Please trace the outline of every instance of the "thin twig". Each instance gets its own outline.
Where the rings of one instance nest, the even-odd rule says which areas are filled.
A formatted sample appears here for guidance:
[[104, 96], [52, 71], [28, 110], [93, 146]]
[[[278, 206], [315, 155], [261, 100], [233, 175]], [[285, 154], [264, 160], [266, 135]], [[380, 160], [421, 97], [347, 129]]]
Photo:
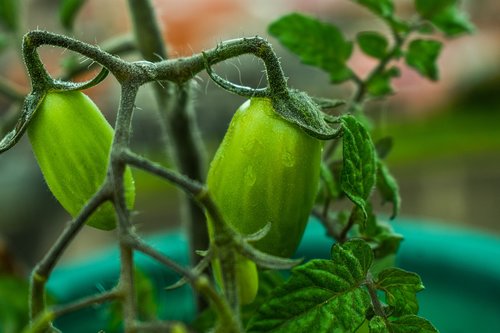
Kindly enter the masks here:
[[366, 284], [370, 296], [374, 311], [376, 315], [386, 319], [386, 315], [382, 305], [377, 295], [377, 293], [373, 280], [371, 273], [368, 273]]
[[92, 295], [68, 304], [58, 306], [53, 308], [53, 312], [56, 318], [88, 307], [99, 304], [114, 300], [122, 296], [121, 295], [118, 289], [112, 289], [112, 290], [101, 293], [100, 294]]
[[356, 215], [357, 206], [354, 206], [351, 211], [348, 222], [347, 223], [342, 229], [339, 235], [337, 240], [341, 243], [347, 241], [347, 237], [349, 232], [354, 225], [356, 221], [355, 215]]
[[45, 310], [45, 285], [56, 264], [65, 250], [81, 229], [88, 218], [101, 204], [110, 199], [110, 193], [108, 187], [103, 187], [92, 197], [79, 214], [72, 222], [68, 224], [54, 244], [41, 261], [37, 264], [32, 273], [30, 284], [30, 318], [33, 319]]
[[226, 331], [236, 333], [241, 331], [239, 319], [223, 297], [216, 291], [208, 279], [203, 275], [199, 275], [186, 268], [183, 267], [159, 252], [137, 237], [132, 236], [125, 239], [130, 247], [147, 255], [173, 270], [186, 278], [190, 282], [192, 286], [207, 298], [214, 306], [220, 317], [221, 321], [228, 325]]
[[[134, 39], [130, 34], [126, 34], [126, 35], [115, 37], [100, 44], [100, 47], [103, 51], [115, 56], [122, 56], [133, 51], [137, 49]], [[93, 61], [90, 65], [86, 62], [81, 63], [79, 62], [73, 66], [67, 68], [65, 73], [60, 77], [60, 80], [67, 81], [72, 79], [83, 73], [87, 72], [96, 68], [99, 64]]]
[[185, 326], [182, 322], [170, 321], [154, 321], [152, 322], [139, 322], [135, 324], [135, 327], [138, 332], [145, 333], [171, 333], [188, 332]]

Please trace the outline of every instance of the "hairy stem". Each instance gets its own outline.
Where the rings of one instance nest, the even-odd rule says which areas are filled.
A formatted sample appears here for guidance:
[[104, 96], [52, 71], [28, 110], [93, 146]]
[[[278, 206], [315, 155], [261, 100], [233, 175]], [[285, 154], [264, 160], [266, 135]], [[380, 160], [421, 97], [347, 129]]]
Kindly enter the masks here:
[[373, 280], [373, 276], [372, 278], [371, 273], [368, 273], [366, 286], [370, 295], [371, 300], [375, 315], [379, 316], [385, 319], [386, 315], [382, 305], [377, 295], [377, 293]]
[[118, 289], [114, 289], [109, 291], [94, 295], [92, 295], [68, 304], [58, 306], [53, 309], [53, 313], [56, 318], [67, 314], [73, 312], [89, 307], [100, 304], [117, 299], [121, 296]]
[[142, 241], [137, 237], [129, 237], [127, 240], [130, 247], [147, 255], [175, 271], [185, 277], [195, 289], [199, 291], [202, 295], [212, 303], [222, 323], [224, 323], [226, 330], [224, 331], [234, 333], [241, 332], [239, 318], [234, 316], [234, 312], [224, 298], [216, 292], [209, 280], [203, 275], [196, 274], [189, 270], [179, 265], [150, 246]]
[[[199, 181], [203, 180], [205, 172], [205, 149], [202, 142], [194, 111], [192, 93], [192, 83], [190, 81], [186, 83], [177, 85], [175, 103], [170, 109], [166, 119], [176, 156], [176, 160], [179, 171], [188, 177]], [[205, 250], [209, 247], [208, 231], [203, 210], [199, 206], [191, 197], [184, 197], [185, 220], [184, 222], [189, 233], [188, 237], [190, 246], [191, 262], [194, 266], [202, 259], [194, 252], [197, 250]], [[198, 301], [198, 305], [201, 309], [204, 305]]]
[[[170, 82], [164, 81], [155, 83], [154, 90], [158, 106], [164, 134], [167, 143], [171, 142], [173, 146], [167, 145], [167, 153], [172, 156], [174, 161], [180, 172], [193, 179], [201, 181], [204, 177], [205, 170], [204, 147], [199, 135], [199, 129], [197, 125], [192, 103], [193, 99], [193, 93], [190, 82], [183, 84], [174, 85]], [[134, 25], [134, 29], [139, 49], [144, 59], [153, 62], [161, 61], [167, 58], [167, 52], [154, 13], [151, 1], [137, 0], [128, 0], [130, 11]], [[182, 206], [185, 210], [183, 223], [188, 231], [191, 257], [191, 264], [196, 265], [201, 259], [194, 251], [208, 248], [208, 231], [206, 226], [204, 213], [191, 197], [182, 197]], [[197, 304], [200, 311], [207, 305], [199, 298]]]
[[[109, 54], [117, 56], [121, 56], [129, 53], [137, 49], [135, 44], [134, 39], [129, 33], [125, 35], [115, 37], [109, 40], [104, 41], [100, 46], [102, 50]], [[64, 81], [67, 81], [79, 75], [87, 72], [93, 69], [99, 65], [94, 61], [90, 63], [86, 62], [79, 62], [68, 68], [66, 68], [66, 72], [62, 75], [60, 79]]]
[[33, 319], [45, 310], [46, 306], [45, 301], [45, 285], [57, 262], [70, 243], [81, 229], [88, 218], [101, 204], [110, 199], [110, 190], [106, 187], [104, 187], [94, 195], [82, 210], [78, 216], [67, 226], [41, 261], [37, 264], [32, 273], [30, 283], [30, 318]]
[[126, 164], [122, 161], [120, 152], [127, 149], [129, 144], [131, 129], [131, 124], [134, 107], [134, 102], [138, 91], [138, 87], [133, 81], [122, 85], [122, 91], [118, 113], [115, 128], [115, 132], [111, 156], [110, 173], [114, 190], [114, 201], [116, 213], [118, 218], [120, 250], [120, 261], [121, 265], [119, 283], [119, 287], [123, 294], [122, 302], [124, 317], [124, 328], [126, 333], [133, 333], [135, 330], [134, 326], [137, 316], [136, 295], [134, 281], [134, 273], [133, 250], [125, 240], [134, 232], [133, 226], [130, 220], [130, 213], [126, 204], [124, 184], [124, 175]]
[[99, 63], [106, 68], [121, 82], [134, 79], [140, 85], [150, 82], [169, 81], [181, 84], [191, 79], [209, 65], [217, 63], [246, 54], [253, 54], [264, 62], [268, 79], [275, 94], [286, 93], [287, 89], [286, 80], [278, 59], [269, 42], [258, 36], [254, 37], [242, 38], [221, 42], [217, 47], [189, 57], [165, 60], [155, 63], [144, 61], [129, 63], [92, 45], [61, 35], [39, 30], [33, 30], [24, 35], [23, 52], [29, 73], [40, 72], [39, 68], [31, 62], [41, 64], [36, 56], [36, 49], [43, 45], [59, 46], [81, 54]]
[[180, 187], [198, 201], [206, 210], [213, 222], [214, 232], [217, 236], [214, 240], [214, 244], [218, 249], [218, 255], [221, 263], [223, 279], [227, 298], [234, 317], [239, 319], [239, 303], [236, 284], [235, 267], [236, 254], [233, 247], [228, 245], [234, 241], [234, 234], [224, 222], [222, 217], [218, 209], [204, 186], [197, 182], [177, 173], [141, 157], [131, 152], [123, 152], [123, 160], [132, 166], [134, 166], [157, 175]]

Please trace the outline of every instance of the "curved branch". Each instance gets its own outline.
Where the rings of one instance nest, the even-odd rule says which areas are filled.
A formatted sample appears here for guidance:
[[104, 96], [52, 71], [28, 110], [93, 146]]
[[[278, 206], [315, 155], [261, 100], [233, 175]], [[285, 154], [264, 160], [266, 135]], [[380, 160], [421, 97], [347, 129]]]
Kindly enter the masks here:
[[43, 66], [38, 56], [36, 49], [43, 45], [50, 45], [65, 48], [83, 55], [99, 63], [110, 71], [121, 83], [129, 77], [129, 73], [133, 72], [132, 65], [116, 56], [102, 50], [97, 46], [91, 45], [69, 37], [41, 30], [35, 30], [27, 33], [23, 39], [23, 54], [29, 74], [33, 78], [42, 79], [47, 80], [47, 76], [50, 77], [46, 70], [42, 70]]
[[259, 58], [264, 62], [267, 78], [271, 89], [274, 94], [286, 93], [288, 91], [285, 77], [278, 59], [272, 48], [271, 44], [261, 37], [240, 38], [222, 42], [214, 48], [189, 57], [155, 63], [156, 80], [167, 80], [181, 83], [193, 78], [196, 74], [203, 70], [208, 66], [236, 57], [246, 54], [252, 54]]
[[[223, 42], [214, 48], [190, 57], [181, 58], [154, 63], [147, 61], [142, 61], [130, 63], [123, 60], [118, 57], [104, 51], [97, 46], [91, 45], [69, 37], [41, 30], [34, 30], [25, 35], [23, 41], [23, 52], [30, 76], [37, 79], [35, 83], [40, 84], [50, 85], [50, 78], [39, 58], [36, 49], [43, 45], [59, 46], [81, 54], [99, 63], [106, 68], [121, 82], [132, 80], [140, 85], [155, 81], [171, 81], [177, 83], [184, 83], [206, 68], [207, 63], [211, 65], [228, 59], [246, 54], [253, 54], [264, 62], [268, 81], [273, 95], [286, 94], [288, 90], [286, 80], [278, 58], [274, 52], [270, 43], [260, 37], [240, 38]], [[39, 79], [44, 82], [39, 83]]]
[[98, 207], [106, 201], [111, 199], [111, 193], [108, 187], [102, 187], [88, 202], [77, 217], [68, 225], [47, 253], [34, 269], [30, 281], [30, 318], [32, 320], [45, 310], [45, 285], [57, 262], [68, 246], [81, 229], [86, 221]]

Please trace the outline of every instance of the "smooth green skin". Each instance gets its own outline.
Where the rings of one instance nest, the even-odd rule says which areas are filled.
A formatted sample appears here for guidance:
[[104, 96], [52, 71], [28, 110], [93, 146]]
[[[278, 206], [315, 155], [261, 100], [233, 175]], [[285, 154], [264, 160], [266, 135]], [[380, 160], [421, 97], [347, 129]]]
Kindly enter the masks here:
[[[236, 111], [228, 130], [210, 166], [207, 181], [209, 191], [220, 210], [225, 221], [243, 235], [255, 233], [270, 223], [270, 229], [264, 238], [253, 243], [254, 247], [266, 253], [282, 257], [290, 257], [295, 251], [301, 239], [318, 190], [322, 147], [321, 141], [310, 136], [298, 127], [284, 120], [275, 113], [270, 100], [263, 98], [253, 98], [246, 102]], [[255, 296], [258, 286], [257, 272], [254, 262], [242, 257], [238, 261], [237, 272], [241, 298], [251, 302]], [[211, 223], [209, 218], [209, 235], [213, 238]], [[217, 263], [213, 266], [217, 277], [219, 268]]]
[[[105, 180], [113, 136], [113, 129], [90, 98], [80, 92], [51, 92], [46, 95], [28, 127], [28, 135], [37, 161], [50, 190], [63, 207], [74, 217], [78, 214], [91, 197], [96, 193]], [[110, 230], [116, 228], [116, 216], [112, 202], [106, 202], [95, 211], [87, 221], [87, 225], [104, 230]], [[131, 170], [127, 168], [124, 176], [126, 201], [129, 208], [133, 207], [135, 196], [135, 189]]]

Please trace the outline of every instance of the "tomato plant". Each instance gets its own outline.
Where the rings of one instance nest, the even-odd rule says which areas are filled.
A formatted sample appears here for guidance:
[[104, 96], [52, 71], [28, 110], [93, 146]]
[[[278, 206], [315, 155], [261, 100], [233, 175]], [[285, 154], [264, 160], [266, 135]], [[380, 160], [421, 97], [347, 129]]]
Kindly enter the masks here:
[[[390, 149], [384, 140], [375, 143], [371, 135], [372, 124], [363, 106], [372, 98], [385, 98], [393, 93], [392, 80], [400, 74], [401, 60], [429, 80], [438, 80], [437, 60], [443, 43], [433, 36], [437, 29], [449, 37], [472, 31], [473, 27], [454, 1], [415, 0], [416, 19], [408, 20], [397, 13], [393, 1], [354, 1], [380, 19], [391, 34], [363, 30], [351, 41], [337, 26], [300, 13], [288, 14], [269, 24], [269, 33], [305, 63], [327, 72], [332, 84], [352, 83], [352, 95], [342, 99], [316, 98], [287, 86], [287, 79], [270, 42], [261, 37], [233, 39], [189, 57], [169, 59], [150, 1], [128, 0], [137, 43], [103, 48], [59, 34], [38, 30], [28, 31], [23, 38], [22, 56], [31, 82], [31, 92], [25, 95], [0, 86], [0, 90], [20, 101], [21, 114], [15, 126], [0, 142], [0, 153], [14, 147], [26, 130], [49, 189], [73, 218], [30, 274], [29, 317], [25, 332], [57, 332], [57, 318], [83, 308], [112, 301], [113, 312], [123, 316], [112, 327], [123, 326], [124, 332], [155, 331], [186, 332], [188, 324], [155, 317], [156, 308], [151, 285], [135, 268], [134, 253], [141, 252], [182, 276], [172, 289], [188, 282], [198, 297], [198, 313], [206, 325], [200, 331], [221, 332], [416, 332], [438, 332], [429, 321], [419, 316], [416, 294], [424, 288], [419, 275], [391, 266], [402, 239], [379, 214], [372, 195], [377, 190], [385, 201], [392, 203], [392, 218], [399, 213], [400, 200], [398, 186], [384, 160]], [[46, 302], [46, 285], [60, 258], [85, 224], [104, 230], [116, 228], [121, 260], [118, 281], [113, 288], [72, 303], [51, 305]], [[188, 268], [181, 265], [145, 242], [132, 219], [135, 194], [131, 168], [143, 170], [173, 184], [188, 195], [184, 197], [192, 262]], [[201, 153], [204, 149], [194, 117], [192, 80], [202, 71], [227, 92], [236, 93], [248, 99], [235, 113], [224, 138], [211, 163], [205, 183]], [[171, 139], [171, 168], [136, 153], [130, 144], [137, 94], [146, 83], [153, 83], [163, 133]], [[46, 70], [37, 50], [44, 45], [61, 47], [88, 58], [103, 68], [95, 78], [83, 83], [71, 82], [74, 74], [87, 71], [87, 67], [71, 61], [66, 80], [54, 79]], [[258, 89], [234, 84], [218, 76], [211, 67], [216, 64], [248, 53], [263, 61], [268, 86]], [[300, 242], [311, 213], [322, 222], [333, 243], [329, 258], [316, 258], [299, 265], [300, 260], [291, 259]], [[80, 91], [99, 85], [109, 72], [122, 89], [114, 127], [109, 125], [95, 104]], [[378, 63], [362, 78], [349, 63], [355, 46]], [[83, 1], [61, 1], [61, 24], [70, 31]], [[16, 30], [17, 1], [4, 1], [0, 13], [10, 29]], [[137, 52], [144, 60], [128, 62], [119, 56], [124, 50]], [[349, 209], [339, 211], [334, 205], [340, 202]], [[277, 272], [264, 272], [287, 270], [286, 279]]]

